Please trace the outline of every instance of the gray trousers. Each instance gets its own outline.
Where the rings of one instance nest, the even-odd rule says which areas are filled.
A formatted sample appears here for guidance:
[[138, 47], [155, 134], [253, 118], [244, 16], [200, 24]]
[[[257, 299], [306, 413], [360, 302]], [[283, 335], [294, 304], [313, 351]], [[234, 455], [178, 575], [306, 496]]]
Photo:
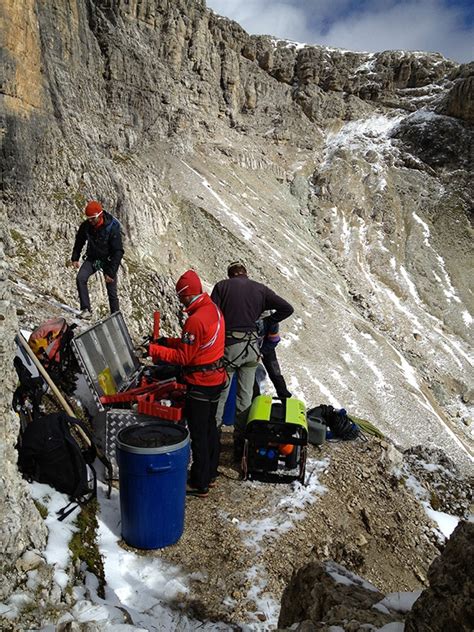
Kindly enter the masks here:
[[236, 415], [234, 427], [234, 440], [241, 440], [244, 433], [249, 409], [252, 401], [255, 375], [259, 357], [259, 351], [256, 339], [249, 344], [247, 339], [225, 347], [224, 360], [229, 378], [227, 386], [221, 393], [216, 414], [216, 420], [219, 427], [222, 423], [222, 419], [225, 405], [234, 373], [237, 373], [236, 411]]
[[[85, 260], [81, 266], [77, 275], [76, 280], [80, 303], [80, 310], [88, 309], [91, 312], [91, 307], [88, 286], [88, 281], [90, 277], [97, 272], [91, 261]], [[117, 290], [117, 274], [113, 282], [105, 284], [108, 296], [109, 303], [111, 314], [119, 310], [119, 304]]]

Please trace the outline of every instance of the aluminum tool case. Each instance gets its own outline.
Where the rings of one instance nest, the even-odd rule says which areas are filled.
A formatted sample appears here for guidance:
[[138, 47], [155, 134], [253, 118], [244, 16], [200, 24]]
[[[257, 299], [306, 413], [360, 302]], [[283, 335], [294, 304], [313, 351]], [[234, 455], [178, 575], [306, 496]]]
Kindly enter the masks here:
[[100, 384], [100, 376], [109, 370], [118, 393], [136, 385], [138, 381], [143, 367], [134, 352], [131, 337], [120, 311], [100, 321], [84, 331], [76, 335], [72, 342], [72, 347], [83, 374], [78, 381], [76, 395], [83, 404], [92, 418], [96, 443], [112, 463], [113, 478], [118, 478], [118, 470], [115, 455], [115, 439], [120, 430], [133, 424], [149, 421], [157, 422], [156, 418], [136, 413], [132, 410], [107, 407], [101, 403], [100, 397], [105, 394]]

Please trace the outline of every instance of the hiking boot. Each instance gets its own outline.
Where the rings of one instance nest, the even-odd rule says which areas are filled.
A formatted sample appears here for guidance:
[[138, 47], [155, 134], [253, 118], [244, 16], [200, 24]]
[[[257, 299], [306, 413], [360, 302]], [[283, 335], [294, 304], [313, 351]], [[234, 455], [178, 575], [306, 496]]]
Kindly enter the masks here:
[[205, 498], [208, 496], [209, 492], [209, 488], [197, 488], [193, 487], [188, 484], [186, 490], [186, 496], [192, 496], [200, 498]]
[[215, 488], [217, 485], [217, 477], [214, 477], [213, 479], [212, 477], [209, 483], [209, 488]]
[[85, 320], [91, 320], [92, 318], [92, 312], [88, 309], [84, 309], [80, 311], [79, 317], [80, 319]]

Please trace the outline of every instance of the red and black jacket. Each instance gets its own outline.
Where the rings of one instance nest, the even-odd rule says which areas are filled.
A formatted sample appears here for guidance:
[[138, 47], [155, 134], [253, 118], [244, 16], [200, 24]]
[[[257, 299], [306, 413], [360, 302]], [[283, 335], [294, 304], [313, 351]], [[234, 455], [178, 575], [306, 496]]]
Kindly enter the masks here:
[[187, 383], [202, 386], [217, 386], [223, 384], [226, 379], [226, 372], [222, 364], [222, 359], [224, 354], [225, 332], [225, 325], [224, 318], [220, 310], [210, 298], [207, 293], [201, 293], [185, 310], [188, 316], [183, 328], [181, 338], [166, 338], [166, 346], [151, 343], [149, 347], [149, 352], [154, 362], [160, 360], [183, 367], [184, 378]]

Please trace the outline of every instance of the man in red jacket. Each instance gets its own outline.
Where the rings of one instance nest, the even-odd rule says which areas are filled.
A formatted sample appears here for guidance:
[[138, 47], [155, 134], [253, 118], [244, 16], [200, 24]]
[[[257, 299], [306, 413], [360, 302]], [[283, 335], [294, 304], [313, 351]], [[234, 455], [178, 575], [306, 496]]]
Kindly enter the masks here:
[[183, 328], [181, 338], [161, 338], [159, 342], [150, 344], [149, 353], [154, 361], [159, 360], [182, 366], [184, 378], [188, 386], [185, 413], [191, 438], [192, 464], [188, 483], [187, 494], [203, 498], [208, 495], [209, 487], [214, 486], [217, 473], [220, 447], [216, 421], [216, 412], [220, 394], [226, 382], [226, 374], [222, 360], [224, 354], [225, 334], [225, 325], [223, 316], [220, 310], [211, 300], [208, 294], [202, 291], [202, 285], [197, 273], [190, 269], [179, 278], [176, 286], [176, 292], [188, 316]]

